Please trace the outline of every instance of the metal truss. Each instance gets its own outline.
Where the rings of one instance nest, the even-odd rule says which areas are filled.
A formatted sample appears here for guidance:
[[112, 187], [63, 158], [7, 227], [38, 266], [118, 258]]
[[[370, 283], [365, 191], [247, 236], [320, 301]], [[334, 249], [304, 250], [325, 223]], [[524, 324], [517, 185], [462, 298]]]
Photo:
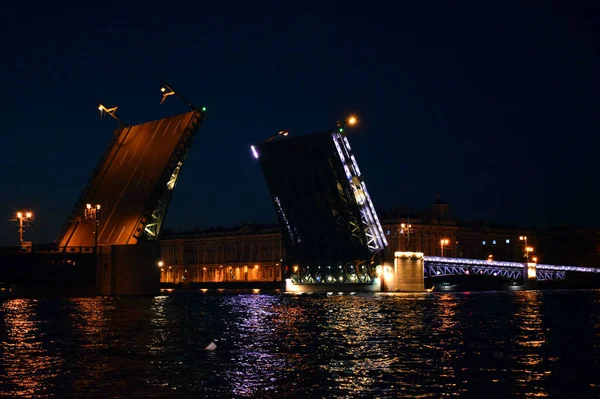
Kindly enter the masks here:
[[[424, 267], [425, 277], [438, 277], [456, 275], [486, 275], [498, 277], [502, 277], [507, 279], [518, 280], [522, 279], [525, 265], [516, 263], [521, 267], [499, 267], [491, 265], [468, 265], [448, 264], [426, 263]], [[566, 271], [548, 270], [536, 270], [536, 277], [538, 281], [555, 280], [564, 280], [566, 277]]]
[[[425, 263], [451, 265], [456, 265], [477, 266], [503, 268], [517, 268], [517, 269], [525, 267], [525, 263], [521, 262], [492, 261], [477, 259], [455, 258], [432, 256], [425, 256], [424, 259]], [[553, 271], [565, 272], [570, 271], [586, 273], [600, 273], [600, 268], [596, 268], [575, 266], [558, 265], [540, 264], [536, 264], [536, 270]]]
[[345, 172], [347, 178], [353, 191], [354, 197], [359, 208], [365, 235], [367, 239], [367, 245], [371, 253], [382, 251], [387, 245], [387, 241], [364, 182], [362, 181], [360, 171], [350, 147], [347, 137], [337, 132], [333, 132], [332, 137]]
[[375, 278], [374, 269], [363, 260], [358, 262], [350, 262], [344, 265], [328, 265], [324, 266], [318, 265], [295, 265], [289, 275], [292, 281], [296, 284], [329, 284], [340, 283], [363, 284], [370, 284], [374, 282]]
[[157, 238], [169, 205], [173, 190], [177, 181], [183, 163], [179, 162], [167, 184], [166, 190], [163, 193], [159, 200], [156, 208], [151, 214], [149, 223], [145, 227], [145, 231], [144, 236], [148, 239], [152, 240]]
[[188, 125], [182, 135], [166, 167], [156, 185], [146, 205], [134, 237], [144, 240], [157, 240], [163, 222], [166, 215], [172, 194], [181, 171], [182, 166], [193, 139], [195, 133], [204, 119], [203, 113], [195, 111]]

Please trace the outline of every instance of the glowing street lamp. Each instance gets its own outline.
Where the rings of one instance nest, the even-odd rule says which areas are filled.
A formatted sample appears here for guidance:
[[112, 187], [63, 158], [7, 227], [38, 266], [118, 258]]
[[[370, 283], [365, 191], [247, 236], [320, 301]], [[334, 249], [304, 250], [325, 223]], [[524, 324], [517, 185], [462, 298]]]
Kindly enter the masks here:
[[163, 261], [159, 261], [157, 264], [159, 268], [160, 267], [162, 268], [164, 266], [164, 262]]
[[441, 253], [441, 257], [443, 257], [444, 246], [449, 244], [449, 239], [445, 238], [444, 238], [440, 240]]
[[99, 104], [98, 109], [100, 113], [101, 118], [106, 114], [117, 120], [120, 124], [121, 122], [116, 115], [116, 112], [118, 108], [118, 106], [117, 106], [110, 108], [106, 108], [103, 104]]
[[26, 211], [22, 210], [17, 212], [16, 216], [19, 221], [19, 238], [21, 246], [23, 243], [23, 234], [24, 230], [23, 227], [24, 221], [27, 222], [33, 219], [33, 215], [31, 211]]
[[[289, 132], [282, 130], [276, 134], [266, 140], [265, 139], [265, 143], [269, 142], [279, 137], [284, 137], [288, 136]], [[255, 150], [253, 148], [253, 153]], [[256, 155], [254, 156], [257, 158], [258, 158]], [[254, 148], [253, 146], [251, 147]]]
[[[521, 236], [520, 235], [519, 240], [524, 242], [524, 247], [525, 251], [524, 256], [525, 257], [527, 262], [528, 262], [529, 258], [529, 252], [533, 252], [533, 248], [527, 246], [527, 236]], [[528, 249], [532, 248], [531, 249], [531, 250]]]
[[349, 117], [347, 121], [348, 125], [352, 126], [356, 124], [357, 122], [357, 118], [353, 115]]
[[409, 251], [410, 245], [410, 237], [412, 226], [410, 223], [401, 223], [400, 228], [400, 234], [402, 235], [406, 235], [406, 251]]
[[87, 203], [84, 211], [84, 215], [86, 219], [92, 219], [94, 222], [94, 252], [97, 253], [98, 239], [98, 235], [99, 217], [101, 206], [100, 204], [93, 204]]

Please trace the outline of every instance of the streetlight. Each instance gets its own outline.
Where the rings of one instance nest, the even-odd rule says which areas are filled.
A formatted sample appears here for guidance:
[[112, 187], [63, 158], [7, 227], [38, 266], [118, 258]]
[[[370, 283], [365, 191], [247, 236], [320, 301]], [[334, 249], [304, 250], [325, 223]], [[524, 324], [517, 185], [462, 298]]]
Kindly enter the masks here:
[[[264, 143], [270, 142], [271, 141], [278, 137], [284, 137], [288, 136], [289, 132], [282, 130], [276, 134], [264, 141]], [[253, 152], [255, 151], [254, 147], [251, 148], [253, 148]], [[256, 155], [254, 156], [257, 158], [258, 158]]]
[[356, 124], [357, 122], [357, 118], [353, 115], [351, 115], [348, 119], [347, 121], [348, 125], [352, 126]]
[[158, 267], [161, 267], [162, 268], [164, 264], [164, 262], [162, 261], [160, 261], [157, 263]]
[[520, 241], [524, 241], [524, 246], [525, 252], [524, 256], [528, 262], [528, 252], [531, 252], [527, 249], [530, 247], [527, 247], [527, 236], [520, 236], [519, 239]]
[[87, 203], [85, 208], [84, 215], [86, 219], [93, 219], [95, 228], [94, 231], [94, 253], [97, 253], [98, 239], [99, 214], [102, 205], [98, 204], [93, 205], [89, 203]]
[[529, 260], [529, 253], [534, 251], [534, 248], [532, 247], [526, 247], [526, 248], [525, 256], [528, 263]]
[[20, 246], [22, 246], [23, 242], [23, 231], [24, 233], [23, 225], [24, 221], [29, 221], [33, 219], [33, 215], [31, 211], [26, 211], [22, 210], [17, 212], [17, 218], [19, 221], [19, 238]]
[[441, 252], [441, 257], [443, 257], [443, 254], [444, 246], [449, 244], [449, 239], [445, 238], [440, 240]]
[[400, 234], [404, 235], [405, 233], [406, 235], [406, 251], [409, 251], [410, 245], [410, 235], [412, 227], [413, 226], [409, 223], [401, 223], [400, 228]]

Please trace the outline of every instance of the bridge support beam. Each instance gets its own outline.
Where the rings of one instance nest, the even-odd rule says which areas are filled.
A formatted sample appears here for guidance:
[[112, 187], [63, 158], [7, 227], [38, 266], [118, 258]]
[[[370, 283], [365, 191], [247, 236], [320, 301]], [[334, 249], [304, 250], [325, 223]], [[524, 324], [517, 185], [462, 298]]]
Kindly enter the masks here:
[[157, 295], [160, 291], [160, 271], [158, 265], [160, 250], [157, 240], [143, 243], [139, 243], [135, 245], [122, 245], [102, 246], [98, 247], [98, 253], [96, 261], [96, 269], [97, 273], [96, 284], [101, 295]]
[[383, 269], [381, 274], [382, 284], [382, 291], [387, 292], [417, 292], [424, 291], [424, 254], [420, 252], [395, 252], [394, 265], [383, 265]]
[[537, 281], [536, 262], [527, 262], [524, 267], [523, 274], [523, 289], [528, 290], [533, 289], [537, 289]]

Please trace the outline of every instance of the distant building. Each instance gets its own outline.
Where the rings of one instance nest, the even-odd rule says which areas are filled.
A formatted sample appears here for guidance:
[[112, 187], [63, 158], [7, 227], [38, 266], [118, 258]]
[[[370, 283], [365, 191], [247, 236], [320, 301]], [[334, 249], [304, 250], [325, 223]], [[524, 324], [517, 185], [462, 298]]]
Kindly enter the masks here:
[[179, 283], [186, 282], [223, 282], [246, 281], [281, 281], [281, 270], [280, 263], [283, 256], [281, 233], [277, 225], [265, 225], [253, 224], [229, 228], [212, 228], [199, 231], [179, 233], [166, 231], [161, 240], [162, 263], [161, 272], [161, 282]]
[[[164, 231], [161, 237], [162, 261], [161, 282], [173, 282], [281, 281], [281, 260], [285, 258], [281, 232], [278, 225], [250, 224], [231, 228], [212, 228], [199, 231], [176, 233], [172, 231]], [[536, 250], [529, 255], [534, 258], [539, 252], [540, 261], [547, 263], [574, 264], [560, 257], [554, 258], [554, 250], [537, 248], [540, 235], [532, 230], [474, 222], [464, 222], [454, 219], [447, 204], [438, 198], [429, 209], [415, 210], [400, 208], [380, 214], [383, 229], [389, 244], [385, 254], [391, 258], [394, 251], [420, 251], [431, 256], [459, 257], [481, 259], [503, 260], [510, 261], [524, 261], [525, 243], [518, 238], [526, 235], [528, 245]], [[559, 241], [562, 236], [555, 235]]]

